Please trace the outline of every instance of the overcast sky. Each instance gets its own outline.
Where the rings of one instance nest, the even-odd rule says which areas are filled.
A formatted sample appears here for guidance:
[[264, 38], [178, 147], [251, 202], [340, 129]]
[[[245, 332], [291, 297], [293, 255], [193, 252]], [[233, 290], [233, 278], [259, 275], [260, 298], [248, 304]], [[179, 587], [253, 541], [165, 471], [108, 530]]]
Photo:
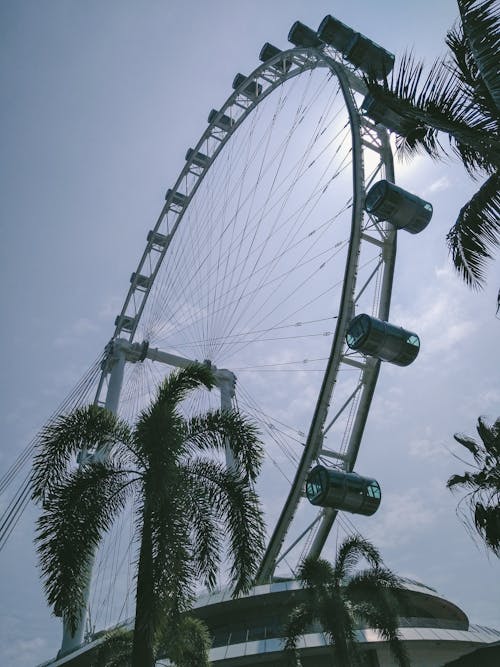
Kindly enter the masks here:
[[[354, 0], [348, 3], [298, 0], [223, 1], [132, 0], [4, 0], [0, 4], [0, 121], [2, 316], [0, 373], [2, 377], [0, 471], [4, 472], [99, 354], [110, 336], [146, 238], [163, 204], [164, 191], [177, 179], [187, 147], [194, 145], [206, 126], [207, 113], [227, 99], [235, 72], [249, 72], [257, 66], [259, 49], [266, 40], [286, 49], [288, 29], [297, 18], [315, 28], [329, 12], [400, 56], [407, 47], [430, 61], [444, 50], [442, 37], [458, 15], [454, 0], [410, 2]], [[499, 279], [498, 262], [490, 267], [487, 289], [477, 295], [466, 288], [451, 270], [444, 238], [462, 204], [475, 188], [460, 165], [438, 163], [420, 158], [410, 165], [396, 165], [397, 182], [433, 202], [435, 212], [431, 227], [418, 237], [400, 234], [391, 318], [418, 332], [424, 342], [417, 362], [406, 369], [383, 366], [359, 458], [360, 468], [380, 481], [384, 490], [384, 504], [374, 518], [353, 523], [382, 550], [386, 563], [397, 572], [428, 584], [464, 609], [471, 621], [500, 628], [498, 563], [473, 541], [455, 514], [456, 499], [444, 488], [447, 477], [464, 469], [451, 435], [457, 431], [473, 434], [478, 415], [499, 416], [498, 347], [499, 322], [494, 315]], [[31, 541], [34, 511], [29, 510], [1, 554], [0, 609], [0, 664], [12, 667], [29, 667], [56, 654], [61, 629], [44, 604]], [[326, 553], [333, 554], [333, 538]]]

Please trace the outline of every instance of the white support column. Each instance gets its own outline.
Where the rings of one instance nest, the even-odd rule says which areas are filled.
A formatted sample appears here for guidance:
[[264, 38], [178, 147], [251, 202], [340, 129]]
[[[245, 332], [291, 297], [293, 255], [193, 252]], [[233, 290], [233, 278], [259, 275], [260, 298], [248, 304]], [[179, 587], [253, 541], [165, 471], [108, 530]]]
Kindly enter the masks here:
[[[236, 376], [230, 371], [226, 369], [215, 370], [214, 374], [220, 391], [221, 399], [221, 410], [232, 410], [232, 400], [235, 394]], [[225, 445], [226, 466], [228, 470], [232, 470], [236, 467], [233, 453], [227, 441]]]
[[[116, 339], [112, 344], [107, 362], [107, 367], [109, 374], [109, 380], [105, 403], [105, 407], [115, 414], [117, 413], [123, 381], [125, 364], [127, 360], [135, 361], [139, 360], [138, 355], [139, 348], [122, 339]], [[58, 658], [73, 651], [82, 644], [84, 637], [92, 574], [95, 558], [95, 553], [87, 564], [87, 584], [83, 594], [83, 603], [78, 624], [76, 630], [72, 633], [66, 619], [63, 617], [63, 636]], [[109, 449], [105, 447], [94, 453], [89, 461], [103, 461], [107, 457]]]

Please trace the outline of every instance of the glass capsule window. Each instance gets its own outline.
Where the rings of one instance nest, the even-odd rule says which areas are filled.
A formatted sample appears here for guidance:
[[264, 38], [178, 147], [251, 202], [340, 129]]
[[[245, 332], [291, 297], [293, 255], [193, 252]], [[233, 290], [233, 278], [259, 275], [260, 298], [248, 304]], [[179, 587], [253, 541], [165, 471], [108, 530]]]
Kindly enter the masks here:
[[381, 492], [379, 484], [374, 480], [372, 481], [367, 486], [367, 495], [372, 498], [377, 500], [381, 498]]
[[323, 492], [323, 488], [320, 471], [318, 471], [312, 473], [309, 477], [306, 484], [306, 494], [309, 500], [312, 502], [321, 496]]
[[367, 317], [360, 316], [354, 320], [353, 320], [347, 332], [346, 338], [348, 346], [352, 349], [357, 349], [367, 335], [369, 330], [369, 321]]
[[414, 346], [418, 348], [420, 347], [420, 342], [419, 337], [415, 334], [411, 334], [407, 339], [407, 343]]

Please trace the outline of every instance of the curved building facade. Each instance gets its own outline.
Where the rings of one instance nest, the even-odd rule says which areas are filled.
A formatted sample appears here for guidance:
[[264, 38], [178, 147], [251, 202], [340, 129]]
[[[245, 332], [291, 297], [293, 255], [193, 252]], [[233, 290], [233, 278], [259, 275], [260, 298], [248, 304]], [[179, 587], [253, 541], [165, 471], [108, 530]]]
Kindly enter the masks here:
[[[304, 596], [303, 588], [294, 579], [253, 587], [249, 593], [236, 599], [232, 599], [230, 589], [200, 596], [192, 613], [206, 623], [213, 637], [213, 645], [210, 656], [213, 667], [284, 667], [286, 663], [283, 651], [283, 629], [289, 612]], [[477, 649], [500, 641], [500, 631], [469, 623], [468, 617], [459, 607], [442, 597], [434, 590], [417, 582], [405, 580], [405, 588], [408, 594], [407, 616], [398, 619], [400, 635], [406, 646], [413, 667], [439, 667]], [[337, 667], [333, 661], [331, 650], [320, 627], [311, 627], [299, 644], [302, 667]], [[372, 629], [360, 626], [357, 631], [359, 644], [364, 654], [366, 667], [392, 667], [396, 665], [384, 640]], [[103, 638], [91, 642], [65, 657], [44, 663], [43, 667], [86, 667], [90, 664], [89, 653]], [[169, 664], [162, 659], [157, 665]]]
[[[285, 665], [283, 653], [283, 628], [290, 610], [302, 599], [303, 591], [297, 581], [289, 580], [253, 588], [249, 594], [233, 600], [228, 590], [200, 597], [196, 605], [196, 615], [207, 623], [213, 635], [213, 646], [210, 656], [214, 667], [256, 667], [262, 665], [273, 667]], [[416, 582], [405, 581], [405, 587], [408, 593], [408, 616], [399, 619], [401, 638], [405, 643], [413, 667], [438, 667], [481, 646], [500, 640], [500, 631], [470, 624], [466, 614], [456, 605], [440, 596], [436, 591]], [[313, 627], [300, 643], [302, 667], [332, 667], [332, 654], [320, 627]], [[373, 630], [362, 626], [357, 631], [359, 642], [369, 667], [391, 667], [396, 664], [392, 659], [386, 642]]]

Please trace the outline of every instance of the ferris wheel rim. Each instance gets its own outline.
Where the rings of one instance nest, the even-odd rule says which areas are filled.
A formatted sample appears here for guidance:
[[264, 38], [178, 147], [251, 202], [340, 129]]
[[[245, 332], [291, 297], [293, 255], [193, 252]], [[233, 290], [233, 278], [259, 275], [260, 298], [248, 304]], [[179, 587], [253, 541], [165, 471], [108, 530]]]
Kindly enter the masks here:
[[[353, 162], [353, 226], [358, 228], [358, 239], [349, 238], [349, 256], [359, 254], [363, 196], [365, 188], [362, 159], [360, 112], [352, 98], [352, 91], [364, 92], [364, 84], [352, 71], [320, 49], [314, 47], [306, 48], [299, 47], [285, 51], [258, 66], [250, 75], [243, 80], [218, 111], [212, 113], [212, 120], [193, 149], [174, 185], [167, 195], [165, 204], [158, 220], [150, 235], [157, 234], [166, 213], [177, 209], [177, 218], [170, 233], [173, 238], [196, 191], [232, 135], [260, 103], [279, 86], [293, 77], [318, 67], [326, 67], [337, 77], [349, 115], [354, 147], [357, 141], [356, 158]], [[336, 351], [331, 353], [329, 365], [331, 369], [330, 388], [326, 390], [322, 389], [317, 405], [328, 402], [328, 390], [331, 394], [340, 361], [343, 334], [348, 320], [354, 309], [353, 297], [356, 285], [356, 263], [354, 259], [348, 276], [348, 264], [344, 280], [344, 293], [341, 300], [342, 318], [338, 318], [335, 338], [337, 345]], [[227, 111], [232, 109], [242, 92], [251, 84], [259, 85], [260, 80], [268, 80], [269, 86], [248, 103], [241, 114], [223, 135], [218, 147], [209, 158], [205, 167], [197, 168], [196, 161], [205, 140], [218, 130]], [[127, 333], [129, 342], [133, 341], [147, 300], [159, 269], [168, 249], [168, 244], [163, 250], [160, 262], [144, 292], [144, 298], [128, 331], [124, 325], [127, 319], [127, 309], [137, 289], [138, 279], [151, 243], [148, 234], [148, 243], [136, 271], [132, 275], [131, 284], [121, 312], [118, 317], [112, 341]], [[388, 317], [395, 257], [395, 234], [388, 234], [389, 249], [387, 265], [384, 275], [383, 303], [379, 313], [384, 317]], [[361, 410], [366, 413], [361, 420], [361, 435], [377, 379], [379, 363], [371, 364], [365, 384], [369, 385]], [[278, 546], [275, 553], [264, 559], [257, 581], [266, 581], [272, 574], [284, 537], [278, 536], [274, 541]], [[373, 131], [384, 137], [384, 164], [389, 180], [393, 180], [392, 157], [384, 130], [372, 128]], [[294, 492], [298, 503], [306, 472], [314, 457], [314, 452], [309, 452], [309, 460], [302, 464], [300, 474], [293, 483]], [[186, 176], [194, 173], [198, 178], [184, 200], [179, 198], [180, 204], [176, 202], [176, 195], [183, 194], [181, 185]], [[291, 61], [295, 66], [281, 73], [276, 68], [276, 63]], [[352, 469], [357, 456], [358, 442], [345, 466]], [[96, 401], [102, 388], [105, 375], [103, 370]], [[349, 304], [346, 292], [351, 292]], [[291, 508], [292, 519], [295, 510]], [[271, 71], [272, 79], [267, 79]]]

